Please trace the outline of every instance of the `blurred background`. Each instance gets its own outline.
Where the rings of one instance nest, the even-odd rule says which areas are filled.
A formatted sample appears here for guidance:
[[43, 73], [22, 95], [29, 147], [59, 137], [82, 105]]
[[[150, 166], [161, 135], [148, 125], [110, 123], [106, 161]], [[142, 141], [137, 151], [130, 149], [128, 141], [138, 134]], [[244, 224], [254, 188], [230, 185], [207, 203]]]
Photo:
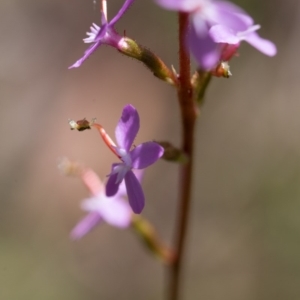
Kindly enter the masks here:
[[[78, 69], [67, 70], [69, 66], [82, 56], [86, 46], [82, 41], [92, 22], [99, 23], [99, 1], [85, 0], [62, 1], [56, 0], [1, 0], [0, 5], [0, 131], [2, 138], [0, 156], [0, 300], [63, 300], [164, 299], [166, 278], [166, 270], [144, 248], [130, 230], [121, 231], [106, 225], [99, 227], [80, 241], [74, 242], [69, 239], [69, 232], [84, 214], [78, 204], [89, 195], [80, 180], [61, 175], [57, 167], [59, 158], [66, 156], [93, 168], [103, 179], [108, 172], [111, 164], [115, 159], [102, 142], [96, 131], [75, 132], [69, 130], [68, 119], [96, 118], [112, 136], [124, 104], [130, 103], [137, 107], [141, 120], [141, 128], [136, 143], [155, 139], [166, 140], [178, 145], [180, 141], [179, 113], [174, 90], [154, 77], [140, 63], [121, 55], [114, 48], [102, 47]], [[185, 261], [183, 288], [184, 299], [227, 300], [300, 299], [300, 105], [299, 31], [300, 27], [299, 0], [280, 1], [236, 0], [235, 2], [247, 10], [262, 27], [260, 35], [275, 42], [278, 48], [278, 55], [273, 58], [266, 57], [246, 44], [241, 45], [240, 56], [231, 62], [231, 79], [214, 79], [208, 90], [206, 101], [197, 125], [196, 163], [192, 209]], [[137, 1], [118, 23], [116, 28], [151, 49], [163, 58], [167, 64], [177, 66], [176, 14], [161, 9], [151, 0]], [[153, 223], [167, 243], [172, 241], [177, 199], [178, 166], [161, 161], [148, 169], [143, 182], [147, 200], [143, 215]], [[124, 0], [108, 0], [108, 17], [112, 18]]]

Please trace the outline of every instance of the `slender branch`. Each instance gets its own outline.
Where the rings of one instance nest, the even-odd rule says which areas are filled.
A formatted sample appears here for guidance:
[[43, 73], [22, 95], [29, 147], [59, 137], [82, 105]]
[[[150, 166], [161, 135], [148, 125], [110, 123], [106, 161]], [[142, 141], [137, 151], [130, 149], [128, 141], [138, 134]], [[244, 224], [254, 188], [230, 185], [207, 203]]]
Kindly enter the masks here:
[[188, 15], [187, 13], [179, 13], [179, 66], [180, 64], [179, 78], [180, 84], [178, 90], [178, 98], [180, 107], [182, 123], [182, 149], [188, 158], [188, 162], [181, 166], [180, 173], [181, 176], [180, 181], [180, 197], [178, 211], [178, 216], [176, 221], [175, 238], [175, 245], [174, 247], [176, 255], [170, 270], [169, 300], [178, 300], [181, 281], [183, 255], [184, 255], [186, 237], [190, 206], [193, 163], [194, 131], [196, 116], [196, 111], [193, 99], [190, 72], [190, 57], [185, 45], [187, 32], [189, 24]]

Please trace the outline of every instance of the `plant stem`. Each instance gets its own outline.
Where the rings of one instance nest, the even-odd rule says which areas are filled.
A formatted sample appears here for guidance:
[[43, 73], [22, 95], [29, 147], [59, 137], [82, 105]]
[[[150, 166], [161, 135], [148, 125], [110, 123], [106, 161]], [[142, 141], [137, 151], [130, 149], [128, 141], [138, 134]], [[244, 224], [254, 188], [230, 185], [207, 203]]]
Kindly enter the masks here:
[[180, 171], [180, 185], [181, 189], [178, 210], [178, 216], [176, 221], [175, 238], [175, 244], [174, 248], [176, 256], [170, 268], [169, 300], [178, 300], [182, 274], [183, 256], [185, 248], [185, 244], [190, 206], [193, 163], [194, 133], [196, 117], [196, 111], [193, 99], [190, 72], [190, 57], [185, 45], [188, 26], [189, 22], [187, 13], [179, 13], [179, 63], [180, 67], [179, 74], [179, 79], [178, 98], [181, 112], [182, 130], [182, 151], [184, 151], [188, 158], [188, 162], [182, 165]]

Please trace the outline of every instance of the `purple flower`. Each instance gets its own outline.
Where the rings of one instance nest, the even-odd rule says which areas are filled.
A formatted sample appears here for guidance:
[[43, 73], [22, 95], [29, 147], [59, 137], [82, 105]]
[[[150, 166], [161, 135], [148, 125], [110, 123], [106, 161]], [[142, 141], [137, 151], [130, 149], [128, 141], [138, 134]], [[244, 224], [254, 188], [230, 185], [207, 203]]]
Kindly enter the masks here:
[[248, 15], [242, 9], [235, 5], [225, 1], [203, 0], [155, 0], [162, 6], [168, 9], [191, 13], [191, 25], [188, 34], [187, 43], [190, 50], [201, 68], [209, 70], [216, 66], [221, 57], [222, 47], [219, 43], [226, 44], [239, 44], [241, 40], [245, 40], [260, 51], [270, 56], [275, 55], [276, 51], [275, 45], [269, 41], [260, 38], [255, 32], [259, 27], [254, 25], [252, 18]]
[[128, 197], [129, 203], [134, 213], [140, 214], [143, 209], [145, 201], [144, 193], [138, 180], [132, 170], [133, 169], [143, 169], [151, 165], [159, 159], [163, 155], [164, 149], [158, 144], [154, 142], [149, 142], [143, 143], [135, 147], [131, 151], [131, 147], [139, 129], [140, 124], [138, 112], [136, 110], [132, 105], [126, 105], [123, 110], [122, 115], [116, 127], [115, 133], [118, 146], [113, 145], [109, 145], [110, 149], [112, 146], [115, 154], [120, 158], [122, 162], [113, 164], [106, 187], [106, 196], [112, 196], [117, 193], [120, 184], [124, 179]]
[[[260, 27], [260, 25], [250, 25], [247, 30], [243, 31], [235, 31], [227, 27], [220, 25], [215, 25], [209, 31], [210, 35], [216, 43], [224, 44], [229, 45], [233, 45], [233, 47], [238, 47], [241, 41], [246, 41], [251, 45], [264, 54], [269, 56], [273, 56], [277, 53], [276, 47], [271, 41], [261, 38], [256, 32]], [[223, 56], [223, 50], [222, 53]]]
[[125, 228], [129, 226], [131, 221], [131, 210], [128, 204], [123, 199], [126, 194], [125, 187], [119, 189], [119, 192], [112, 197], [107, 197], [102, 183], [95, 172], [91, 169], [87, 169], [82, 172], [81, 178], [91, 193], [91, 197], [84, 200], [81, 206], [83, 210], [88, 211], [88, 214], [75, 226], [70, 235], [72, 239], [79, 239], [91, 231], [96, 226], [104, 221], [113, 226], [121, 228]]
[[106, 12], [101, 12], [101, 27], [100, 27], [94, 23], [92, 25], [90, 28], [91, 32], [87, 32], [88, 37], [82, 40], [86, 43], [92, 43], [92, 45], [85, 51], [84, 55], [71, 66], [68, 69], [80, 67], [83, 62], [100, 46], [103, 44], [109, 45], [118, 49], [121, 48], [127, 47], [125, 40], [124, 42], [124, 37], [119, 35], [114, 28], [115, 23], [117, 22], [128, 9], [131, 4], [132, 4], [134, 0], [126, 0], [122, 7], [113, 19], [108, 23], [106, 17]]

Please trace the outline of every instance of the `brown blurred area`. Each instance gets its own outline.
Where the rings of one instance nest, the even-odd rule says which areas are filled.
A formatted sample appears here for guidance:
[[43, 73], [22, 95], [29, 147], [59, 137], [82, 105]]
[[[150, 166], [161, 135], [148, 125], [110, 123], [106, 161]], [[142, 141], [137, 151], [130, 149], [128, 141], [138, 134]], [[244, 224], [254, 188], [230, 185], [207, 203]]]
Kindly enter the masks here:
[[[132, 232], [117, 230], [104, 224], [80, 241], [69, 241], [69, 231], [84, 214], [79, 207], [80, 201], [88, 195], [80, 180], [61, 176], [57, 167], [59, 158], [66, 156], [93, 168], [104, 179], [114, 158], [94, 131], [81, 133], [68, 130], [68, 119], [96, 118], [112, 136], [123, 106], [129, 102], [138, 108], [141, 120], [141, 127], [136, 143], [156, 139], [179, 143], [180, 128], [175, 93], [171, 88], [152, 76], [142, 65], [108, 47], [102, 47], [79, 69], [67, 70], [83, 53], [87, 46], [81, 41], [92, 22], [99, 22], [99, 1], [95, 5], [92, 0], [59, 1], [55, 0], [1, 0], [0, 5], [0, 128], [2, 138], [0, 156], [0, 300], [36, 300], [163, 299], [166, 273], [163, 267], [145, 251]], [[300, 299], [300, 104], [299, 38], [300, 22], [299, 1], [239, 1], [262, 27], [259, 34], [274, 41], [278, 47], [278, 55], [273, 58], [266, 57], [246, 44], [241, 47], [240, 56], [231, 63], [232, 79], [214, 79], [208, 91], [206, 102], [197, 125], [196, 167], [193, 194], [193, 201], [184, 273], [184, 299], [227, 300], [265, 300]], [[150, 0], [136, 2], [117, 24], [117, 29], [147, 46], [162, 57], [168, 65], [177, 65], [176, 18], [174, 13], [163, 11]], [[144, 216], [151, 220], [166, 241], [171, 242], [177, 202], [177, 166], [162, 161], [151, 167], [145, 175], [144, 185], [147, 201]], [[108, 0], [108, 15], [112, 18], [124, 0]]]

